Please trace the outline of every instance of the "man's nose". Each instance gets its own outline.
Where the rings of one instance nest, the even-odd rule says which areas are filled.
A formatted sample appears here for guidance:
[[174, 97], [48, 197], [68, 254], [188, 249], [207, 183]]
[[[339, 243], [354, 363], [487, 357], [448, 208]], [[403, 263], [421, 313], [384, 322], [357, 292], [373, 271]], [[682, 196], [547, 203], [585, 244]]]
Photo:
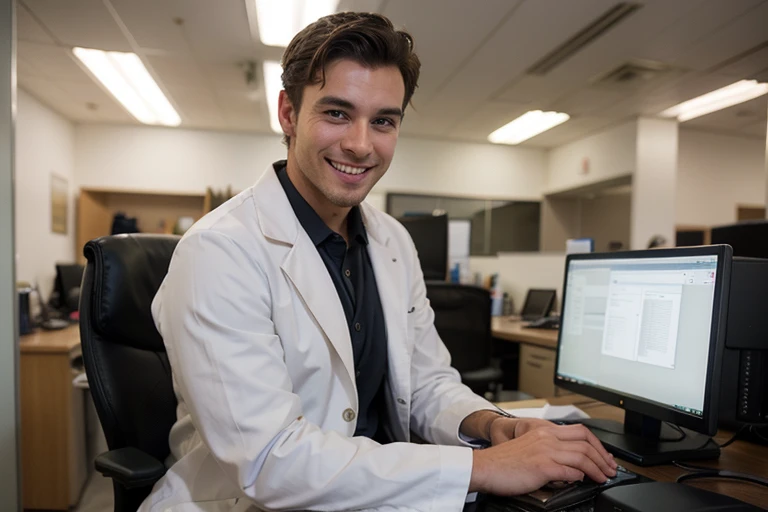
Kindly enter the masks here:
[[346, 132], [341, 144], [342, 150], [357, 158], [363, 158], [368, 156], [372, 151], [372, 143], [369, 131], [369, 125], [366, 121], [361, 120], [353, 122]]

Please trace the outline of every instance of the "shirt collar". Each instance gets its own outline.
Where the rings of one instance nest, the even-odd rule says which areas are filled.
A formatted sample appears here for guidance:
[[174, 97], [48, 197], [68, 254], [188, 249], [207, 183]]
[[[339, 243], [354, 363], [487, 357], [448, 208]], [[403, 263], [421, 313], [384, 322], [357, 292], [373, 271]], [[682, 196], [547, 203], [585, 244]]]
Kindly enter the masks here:
[[[335, 233], [324, 222], [299, 192], [291, 181], [286, 170], [287, 160], [281, 160], [274, 163], [273, 167], [284, 190], [293, 210], [302, 226], [315, 246], [319, 246]], [[348, 233], [350, 240], [355, 240], [364, 245], [368, 245], [368, 239], [359, 206], [355, 206], [351, 209], [347, 219], [348, 225]]]

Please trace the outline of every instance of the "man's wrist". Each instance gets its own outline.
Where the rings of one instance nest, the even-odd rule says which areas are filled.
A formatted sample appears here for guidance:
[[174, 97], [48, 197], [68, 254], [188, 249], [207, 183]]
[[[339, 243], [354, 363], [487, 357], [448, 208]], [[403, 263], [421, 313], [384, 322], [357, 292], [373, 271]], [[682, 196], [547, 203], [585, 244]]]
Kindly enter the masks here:
[[474, 412], [465, 418], [460, 427], [460, 432], [465, 436], [476, 439], [481, 439], [491, 443], [491, 424], [497, 419], [511, 416], [500, 410], [488, 409], [482, 409]]

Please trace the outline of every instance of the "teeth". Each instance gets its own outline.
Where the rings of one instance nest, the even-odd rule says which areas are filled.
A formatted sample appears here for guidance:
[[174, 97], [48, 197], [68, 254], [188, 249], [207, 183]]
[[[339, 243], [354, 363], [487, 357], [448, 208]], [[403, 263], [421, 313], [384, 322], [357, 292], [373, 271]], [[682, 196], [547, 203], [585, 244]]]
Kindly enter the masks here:
[[344, 173], [352, 175], [357, 175], [362, 173], [366, 171], [365, 167], [360, 168], [358, 167], [354, 167], [342, 164], [329, 160], [328, 160], [334, 168]]

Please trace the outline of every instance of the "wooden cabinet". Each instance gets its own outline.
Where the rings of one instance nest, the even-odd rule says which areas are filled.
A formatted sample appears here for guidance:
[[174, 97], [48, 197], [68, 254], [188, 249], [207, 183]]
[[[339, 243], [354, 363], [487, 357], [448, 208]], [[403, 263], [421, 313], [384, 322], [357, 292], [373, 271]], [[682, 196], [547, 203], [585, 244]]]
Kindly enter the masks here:
[[67, 510], [77, 502], [88, 473], [86, 465], [84, 398], [84, 391], [73, 387], [72, 383], [75, 373], [72, 369], [71, 361], [80, 354], [79, 331], [77, 325], [58, 331], [42, 331], [20, 337], [20, 388], [22, 499], [24, 509]]
[[555, 366], [555, 352], [553, 349], [527, 344], [521, 344], [520, 349], [519, 384], [519, 390], [538, 398], [555, 396], [554, 376]]
[[135, 217], [142, 232], [160, 232], [171, 233], [175, 224], [179, 217], [192, 217], [195, 221], [200, 219], [211, 205], [210, 192], [197, 194], [176, 193], [157, 191], [141, 191], [82, 188], [79, 195], [77, 217], [77, 255], [80, 263], [84, 263], [82, 248], [89, 240], [110, 234], [114, 215], [119, 212], [123, 212], [129, 217]]

